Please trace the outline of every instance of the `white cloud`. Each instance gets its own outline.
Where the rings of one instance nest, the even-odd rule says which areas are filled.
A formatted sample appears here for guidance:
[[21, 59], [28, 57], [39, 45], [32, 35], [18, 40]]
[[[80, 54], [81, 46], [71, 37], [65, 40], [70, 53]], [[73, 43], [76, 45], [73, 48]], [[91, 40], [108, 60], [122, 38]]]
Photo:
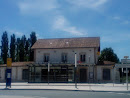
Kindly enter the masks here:
[[57, 0], [24, 0], [18, 4], [18, 6], [22, 14], [42, 14], [43, 12], [50, 11], [59, 7], [58, 2], [57, 4]]
[[14, 30], [8, 30], [10, 29], [7, 30], [10, 34], [14, 34], [18, 37], [20, 37], [24, 35], [24, 33]]
[[37, 39], [43, 39], [41, 38], [43, 37], [38, 34], [36, 34]]
[[14, 32], [15, 35], [20, 37], [24, 35], [22, 32]]
[[37, 15], [39, 17], [43, 17], [42, 15], [53, 13], [50, 15], [52, 15], [51, 18], [49, 16], [48, 20], [52, 22], [53, 22], [53, 29], [56, 30], [57, 30], [70, 33], [70, 34], [78, 36], [82, 36], [88, 33], [85, 32], [85, 31], [74, 26], [70, 25], [69, 21], [62, 15], [62, 13], [59, 8], [62, 6], [58, 3], [58, 0], [23, 0], [25, 1], [21, 1], [18, 6], [19, 6], [19, 8], [22, 14], [29, 15]]
[[82, 8], [86, 8], [97, 9], [99, 7], [100, 7], [105, 4], [108, 0], [67, 0], [69, 3], [75, 6]]
[[122, 24], [129, 24], [130, 22], [130, 21], [126, 20], [125, 22], [124, 20]]
[[122, 19], [118, 16], [114, 16], [116, 17], [113, 17], [113, 19], [118, 20], [122, 23], [119, 24], [123, 24], [126, 25], [130, 23], [130, 21]]
[[114, 18], [113, 16], [113, 19], [118, 20], [120, 20], [120, 17], [119, 16], [115, 16]]
[[70, 34], [78, 36], [83, 36], [87, 35], [87, 31], [86, 33], [84, 30], [78, 29], [74, 26], [71, 26], [69, 22], [66, 20], [64, 16], [57, 16], [54, 20], [53, 25], [53, 29], [56, 30], [57, 30], [69, 33]]
[[108, 43], [116, 43], [120, 41], [120, 39], [115, 38], [108, 36], [103, 36], [102, 38], [101, 36], [101, 41], [105, 43], [107, 42]]
[[110, 43], [120, 43], [122, 41], [126, 41], [130, 39], [130, 34], [129, 33], [125, 33], [119, 34], [120, 33], [113, 35], [111, 35], [107, 36], [109, 35], [103, 36], [101, 37], [101, 41], [107, 43], [105, 42]]

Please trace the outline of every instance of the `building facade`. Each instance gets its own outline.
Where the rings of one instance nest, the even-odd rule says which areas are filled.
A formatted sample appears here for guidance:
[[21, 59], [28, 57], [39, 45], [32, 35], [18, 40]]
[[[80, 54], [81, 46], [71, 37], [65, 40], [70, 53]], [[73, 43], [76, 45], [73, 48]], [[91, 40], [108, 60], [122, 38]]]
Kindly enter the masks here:
[[[50, 39], [41, 39], [36, 42], [32, 47], [32, 48], [34, 51], [34, 62], [36, 63], [29, 65], [30, 74], [29, 72], [29, 82], [47, 82], [48, 80], [48, 75], [49, 73], [49, 81], [52, 82], [74, 82], [75, 78], [74, 68], [75, 64], [75, 53], [77, 57], [77, 68], [76, 72], [77, 74], [77, 78], [76, 78], [78, 82], [92, 82], [96, 81], [95, 70], [96, 70], [95, 67], [97, 63], [98, 59], [98, 54], [100, 51], [100, 38], [98, 37], [85, 37], [83, 38], [68, 38]], [[50, 72], [48, 73], [48, 62], [50, 66]]]
[[[28, 75], [29, 71], [28, 70], [28, 66], [27, 65], [31, 63], [34, 63], [32, 62], [13, 62], [12, 65], [11, 69], [12, 69], [11, 77], [11, 81], [14, 82], [28, 82]], [[0, 82], [5, 82], [6, 80], [6, 68], [7, 68], [6, 64], [2, 64], [4, 65], [0, 65]]]
[[[98, 37], [84, 37], [82, 38], [71, 38], [43, 39], [39, 39], [32, 47], [33, 52], [34, 50], [34, 62], [18, 62], [12, 63], [12, 81], [15, 82], [20, 82], [39, 83], [44, 83], [49, 82], [58, 83], [56, 82], [65, 83], [71, 83], [75, 82], [75, 80], [80, 83], [98, 83], [109, 82], [113, 82], [114, 77], [113, 76], [113, 69], [114, 63], [111, 63], [97, 64], [100, 51], [100, 38]], [[5, 82], [6, 72], [6, 65], [0, 65], [0, 82]], [[77, 61], [77, 68], [75, 71], [75, 54], [77, 58], [76, 63]]]

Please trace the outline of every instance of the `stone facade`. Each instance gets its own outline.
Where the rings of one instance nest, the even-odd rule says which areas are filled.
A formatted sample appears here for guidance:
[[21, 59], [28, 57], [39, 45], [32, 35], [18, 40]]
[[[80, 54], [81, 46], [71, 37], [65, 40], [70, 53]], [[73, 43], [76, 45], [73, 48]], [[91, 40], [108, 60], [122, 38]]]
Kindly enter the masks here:
[[[96, 82], [100, 83], [104, 83], [107, 82], [105, 83], [112, 82], [113, 82], [114, 78], [114, 72], [113, 65], [97, 65], [96, 68]], [[108, 80], [104, 80], [103, 77], [103, 69], [109, 69], [110, 71], [110, 79]]]

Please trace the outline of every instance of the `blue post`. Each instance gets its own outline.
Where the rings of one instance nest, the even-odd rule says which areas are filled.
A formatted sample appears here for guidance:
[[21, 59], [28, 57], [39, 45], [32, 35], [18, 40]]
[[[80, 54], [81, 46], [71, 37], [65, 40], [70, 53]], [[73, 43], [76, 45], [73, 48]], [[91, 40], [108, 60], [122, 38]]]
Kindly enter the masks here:
[[6, 70], [6, 88], [9, 87], [11, 88], [11, 68], [9, 69], [8, 67]]

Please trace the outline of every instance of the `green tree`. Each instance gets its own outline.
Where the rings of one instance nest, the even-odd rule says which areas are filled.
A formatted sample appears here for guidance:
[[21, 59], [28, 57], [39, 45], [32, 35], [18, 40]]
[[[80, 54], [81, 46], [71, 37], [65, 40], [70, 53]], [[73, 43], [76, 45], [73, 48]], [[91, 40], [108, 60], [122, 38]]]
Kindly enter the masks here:
[[29, 52], [30, 43], [30, 39], [28, 39], [27, 41], [26, 39], [25, 51], [25, 61], [29, 61], [29, 54], [30, 50]]
[[10, 57], [12, 58], [12, 62], [16, 61], [15, 60], [15, 57], [16, 45], [15, 46], [16, 42], [15, 35], [14, 34], [12, 35], [11, 36], [10, 49]]
[[31, 32], [30, 37], [30, 46], [29, 51], [30, 49], [30, 56], [29, 54], [30, 60], [31, 61], [35, 60], [34, 59], [34, 51], [31, 50], [31, 48], [37, 40], [36, 33], [35, 32]]
[[101, 51], [101, 55], [99, 57], [98, 61], [100, 62], [107, 61], [111, 61], [117, 63], [119, 62], [119, 58], [117, 56], [114, 52], [112, 48], [106, 48]]
[[23, 35], [20, 41], [19, 51], [19, 55], [20, 61], [25, 61], [25, 53], [26, 55], [25, 49], [26, 39], [25, 35]]
[[17, 38], [16, 45], [16, 60], [17, 62], [20, 61], [19, 52], [20, 54], [20, 38]]
[[2, 36], [1, 45], [1, 56], [4, 62], [4, 64], [6, 64], [8, 55], [8, 36], [6, 31], [5, 31]]
[[3, 64], [3, 61], [0, 55], [0, 64]]

